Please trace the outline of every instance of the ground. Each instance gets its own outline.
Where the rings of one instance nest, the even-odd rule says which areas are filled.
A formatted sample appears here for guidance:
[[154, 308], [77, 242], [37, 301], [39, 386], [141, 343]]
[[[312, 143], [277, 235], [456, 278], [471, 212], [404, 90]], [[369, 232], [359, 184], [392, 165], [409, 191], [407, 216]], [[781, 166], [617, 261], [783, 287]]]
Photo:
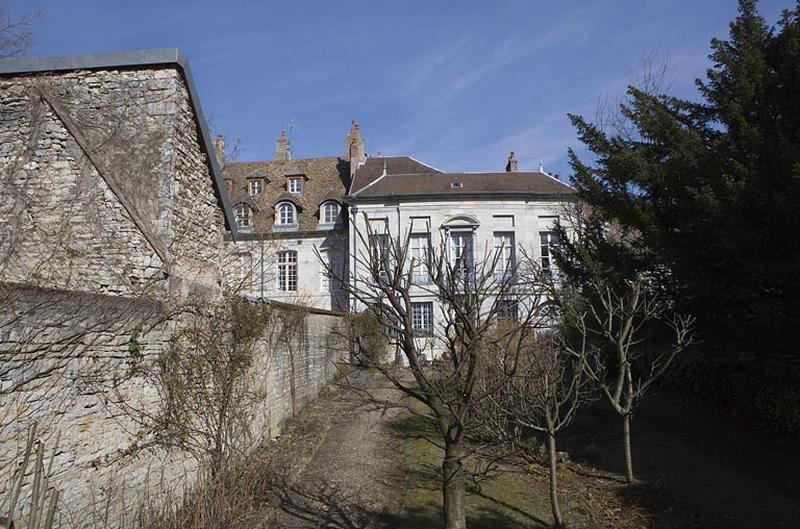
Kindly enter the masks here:
[[[744, 431], [690, 403], [656, 394], [640, 409], [634, 420], [634, 455], [641, 484], [623, 485], [617, 423], [601, 406], [586, 411], [561, 445], [571, 456], [560, 472], [564, 516], [572, 528], [718, 528], [795, 527], [800, 515], [800, 455], [790, 447], [774, 444], [751, 432]], [[396, 410], [387, 411], [364, 405], [354, 392], [335, 388], [291, 421], [284, 436], [267, 448], [272, 501], [265, 511], [268, 527], [349, 529], [386, 528], [428, 529], [440, 527], [440, 493], [438, 479], [441, 451], [424, 439], [432, 433], [431, 426], [419, 417]], [[547, 527], [550, 522], [546, 475], [541, 470], [521, 464], [508, 464], [497, 474], [477, 483], [470, 481], [467, 498], [470, 529]], [[397, 398], [397, 394], [368, 373], [358, 373], [350, 380], [358, 386], [374, 388], [380, 397]]]
[[[382, 526], [385, 514], [397, 498], [397, 484], [401, 481], [402, 462], [398, 456], [402, 441], [392, 428], [399, 411], [366, 405], [354, 390], [333, 389], [303, 411], [300, 416], [290, 422], [284, 435], [268, 449], [270, 462], [269, 470], [274, 500], [265, 513], [270, 528], [300, 528], [363, 529]], [[374, 375], [364, 372], [356, 372], [346, 379], [349, 385], [373, 388], [377, 398], [396, 398], [389, 388], [376, 387]]]

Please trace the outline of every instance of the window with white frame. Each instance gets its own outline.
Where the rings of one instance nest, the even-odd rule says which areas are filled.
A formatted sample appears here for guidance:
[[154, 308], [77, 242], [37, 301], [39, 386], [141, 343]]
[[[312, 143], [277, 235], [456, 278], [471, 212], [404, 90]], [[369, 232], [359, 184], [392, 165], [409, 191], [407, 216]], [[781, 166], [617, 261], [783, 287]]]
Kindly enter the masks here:
[[282, 226], [287, 226], [296, 224], [296, 209], [294, 205], [288, 202], [285, 202], [278, 205], [277, 223]]
[[302, 178], [294, 177], [289, 179], [288, 185], [289, 187], [289, 192], [293, 194], [300, 194], [302, 190]]
[[341, 253], [333, 250], [328, 250], [320, 253], [322, 259], [321, 268], [321, 288], [322, 292], [332, 292], [340, 290], [342, 287], [341, 280], [343, 276], [343, 261]]
[[555, 232], [547, 231], [539, 232], [540, 244], [540, 257], [542, 270], [547, 271], [551, 271], [554, 265], [552, 250], [557, 246], [557, 235]]
[[321, 216], [321, 220], [323, 224], [334, 224], [338, 222], [340, 213], [340, 207], [338, 203], [331, 201], [325, 202], [322, 206]]
[[239, 203], [234, 206], [234, 214], [235, 218], [238, 228], [247, 228], [251, 227], [252, 223], [252, 209], [247, 204], [243, 203]]
[[493, 244], [495, 255], [495, 268], [494, 272], [495, 278], [500, 279], [507, 277], [514, 272], [515, 244], [514, 232], [494, 232]]
[[277, 287], [279, 291], [286, 292], [293, 292], [297, 291], [297, 251], [288, 250], [277, 253], [278, 271], [277, 277], [278, 283]]
[[421, 336], [428, 336], [432, 334], [433, 330], [433, 302], [412, 302], [411, 306], [412, 310], [412, 329], [415, 334]]
[[430, 283], [429, 259], [430, 257], [430, 233], [412, 233], [409, 240], [412, 272], [412, 281], [417, 284], [426, 284]]
[[371, 262], [378, 264], [378, 272], [381, 279], [387, 279], [387, 269], [389, 258], [390, 242], [389, 235], [384, 233], [383, 234], [378, 233], [370, 235], [370, 246]]
[[248, 192], [250, 196], [254, 196], [260, 194], [263, 190], [263, 179], [250, 179], [248, 182]]
[[450, 254], [452, 267], [458, 273], [467, 276], [474, 271], [473, 236], [473, 231], [461, 231], [451, 230], [449, 234], [450, 244]]

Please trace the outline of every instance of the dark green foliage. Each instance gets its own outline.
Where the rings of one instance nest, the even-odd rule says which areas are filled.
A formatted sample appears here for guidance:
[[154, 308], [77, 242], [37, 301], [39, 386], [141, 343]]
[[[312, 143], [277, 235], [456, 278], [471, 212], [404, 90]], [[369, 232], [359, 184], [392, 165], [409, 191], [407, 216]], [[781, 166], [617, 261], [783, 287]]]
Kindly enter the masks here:
[[[589, 274], [602, 274], [613, 282], [642, 272], [678, 303], [677, 310], [697, 315], [699, 336], [709, 355], [723, 358], [745, 355], [752, 365], [780, 369], [793, 364], [788, 359], [799, 355], [795, 344], [800, 333], [800, 97], [800, 3], [785, 12], [777, 26], [771, 29], [757, 11], [755, 0], [742, 0], [728, 40], [711, 40], [713, 66], [704, 81], [697, 81], [703, 101], [695, 103], [630, 87], [627, 100], [619, 109], [625, 125], [608, 132], [578, 116], [571, 116], [580, 138], [593, 155], [594, 164], [584, 163], [570, 150], [574, 184], [591, 213], [578, 243], [565, 245], [561, 263], [568, 276], [579, 281]], [[619, 236], [613, 240], [606, 236], [610, 225]]]

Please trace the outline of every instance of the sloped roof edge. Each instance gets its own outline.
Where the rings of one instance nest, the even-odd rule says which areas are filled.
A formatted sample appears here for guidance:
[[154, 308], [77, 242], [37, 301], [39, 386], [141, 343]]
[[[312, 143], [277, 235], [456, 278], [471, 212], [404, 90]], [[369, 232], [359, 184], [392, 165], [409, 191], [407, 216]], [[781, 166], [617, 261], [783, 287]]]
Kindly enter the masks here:
[[200, 133], [201, 148], [205, 151], [211, 171], [216, 194], [221, 204], [229, 230], [235, 238], [237, 231], [237, 226], [220, 168], [217, 162], [212, 138], [206, 125], [206, 121], [191, 71], [188, 60], [179, 48], [162, 48], [143, 50], [82, 55], [0, 59], [0, 77], [16, 74], [81, 70], [98, 70], [119, 68], [170, 65], [177, 66], [185, 81]]

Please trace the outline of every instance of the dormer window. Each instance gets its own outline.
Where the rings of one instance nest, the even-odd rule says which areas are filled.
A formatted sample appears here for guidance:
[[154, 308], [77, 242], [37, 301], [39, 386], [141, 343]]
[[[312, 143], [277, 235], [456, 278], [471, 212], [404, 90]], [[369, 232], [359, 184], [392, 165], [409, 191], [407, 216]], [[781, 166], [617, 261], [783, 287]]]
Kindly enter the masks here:
[[288, 202], [284, 202], [278, 206], [277, 219], [277, 224], [284, 226], [288, 226], [296, 224], [296, 210], [294, 205]]
[[234, 206], [234, 214], [235, 218], [238, 228], [250, 228], [252, 225], [252, 210], [247, 204], [243, 203], [239, 203]]
[[288, 186], [289, 192], [293, 194], [300, 194], [302, 190], [302, 179], [298, 177], [293, 177], [289, 179]]
[[332, 201], [328, 201], [322, 205], [321, 214], [321, 224], [335, 224], [339, 221], [340, 211], [340, 207], [338, 203]]
[[458, 181], [453, 181], [450, 183], [450, 187], [453, 189], [458, 189], [463, 188], [463, 183]]
[[259, 178], [260, 179], [250, 179], [248, 182], [248, 194], [251, 196], [255, 196], [263, 192], [263, 180]]

